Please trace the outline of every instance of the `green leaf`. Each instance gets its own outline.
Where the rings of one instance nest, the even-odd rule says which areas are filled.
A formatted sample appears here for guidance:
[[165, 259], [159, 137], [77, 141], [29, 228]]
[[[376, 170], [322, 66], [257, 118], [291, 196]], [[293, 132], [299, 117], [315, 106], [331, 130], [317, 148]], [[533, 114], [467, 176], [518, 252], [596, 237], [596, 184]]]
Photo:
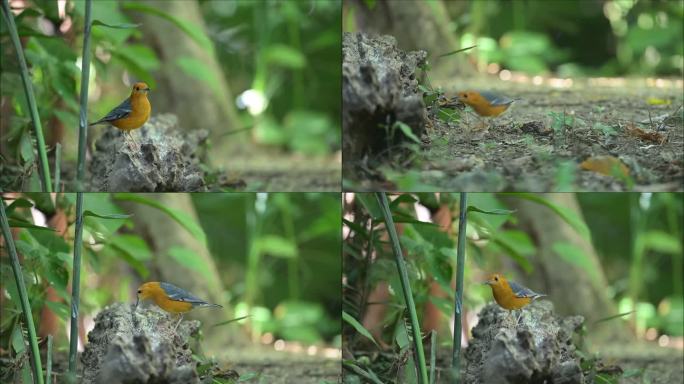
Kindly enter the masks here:
[[168, 250], [168, 254], [181, 265], [198, 273], [209, 281], [212, 286], [218, 286], [218, 283], [211, 272], [210, 268], [204, 260], [196, 255], [193, 251], [183, 247], [173, 246]]
[[289, 46], [282, 44], [271, 44], [262, 49], [261, 54], [265, 61], [270, 64], [292, 69], [301, 69], [306, 67], [306, 57], [299, 51]]
[[50, 231], [54, 232], [54, 229], [47, 227], [38, 226], [26, 221], [18, 219], [10, 218], [9, 217], [8, 222], [10, 227], [23, 228], [45, 231]]
[[192, 57], [183, 56], [176, 59], [176, 65], [186, 74], [191, 77], [201, 81], [210, 88], [216, 97], [221, 97], [221, 93], [219, 85], [221, 80], [216, 77], [216, 73], [209, 68], [204, 62]]
[[491, 215], [507, 215], [511, 214], [515, 212], [515, 210], [496, 209], [494, 210], [484, 210], [474, 206], [470, 205], [466, 208], [468, 212], [476, 212]]
[[141, 204], [147, 205], [151, 207], [156, 208], [162, 211], [188, 231], [192, 236], [203, 244], [207, 244], [206, 236], [200, 225], [188, 214], [184, 212], [167, 206], [153, 199], [147, 198], [140, 194], [124, 193], [118, 193], [114, 195], [114, 199], [118, 200], [135, 202]]
[[460, 49], [443, 54], [438, 56], [439, 57], [444, 57], [448, 56], [461, 52], [477, 47], [477, 45], [474, 45], [469, 47]]
[[239, 321], [251, 317], [248, 315], [246, 316], [244, 316], [232, 319], [214, 324], [211, 326], [213, 327], [226, 325], [231, 323]]
[[59, 316], [62, 320], [66, 321], [69, 319], [70, 315], [70, 311], [69, 307], [65, 304], [57, 302], [50, 301], [46, 301], [45, 303], [49, 309]]
[[422, 144], [422, 143], [418, 137], [414, 134], [411, 128], [406, 124], [400, 121], [396, 121], [393, 126], [393, 128], [399, 128], [404, 134], [407, 137], [413, 141], [418, 144]]
[[371, 341], [377, 346], [379, 346], [375, 340], [370, 332], [360, 323], [352, 316], [345, 311], [342, 311], [342, 316], [343, 320], [352, 326], [357, 332]]
[[152, 254], [149, 248], [143, 239], [136, 235], [127, 235], [125, 234], [112, 237], [110, 245], [119, 250], [128, 254], [137, 261], [146, 261], [152, 259]]
[[157, 8], [148, 5], [135, 2], [126, 2], [122, 4], [122, 9], [126, 10], [142, 12], [158, 16], [172, 23], [197, 43], [204, 49], [208, 51], [213, 55], [214, 48], [212, 42], [200, 26], [176, 17], [164, 12]]
[[294, 258], [297, 254], [296, 244], [288, 239], [280, 236], [272, 235], [262, 235], [256, 239], [254, 245], [261, 254], [268, 254], [276, 257], [287, 258]]
[[13, 212], [15, 208], [31, 208], [33, 207], [33, 203], [27, 199], [21, 198], [19, 198], [15, 200], [6, 208], [6, 212], [8, 216]]
[[133, 29], [138, 27], [142, 25], [142, 24], [123, 23], [117, 24], [111, 24], [105, 23], [99, 20], [93, 20], [91, 24], [93, 26], [101, 26], [109, 28], [120, 29]]
[[125, 214], [100, 214], [93, 212], [89, 210], [85, 210], [83, 214], [84, 217], [87, 216], [95, 217], [105, 219], [126, 219], [132, 216], [133, 215]]
[[574, 244], [563, 242], [557, 242], [552, 245], [552, 250], [565, 261], [580, 268], [586, 272], [595, 284], [599, 284], [600, 278], [595, 266], [588, 255], [581, 249]]
[[645, 248], [659, 252], [674, 255], [681, 255], [682, 251], [680, 239], [663, 231], [655, 230], [645, 232], [643, 239]]
[[561, 217], [564, 221], [572, 227], [586, 240], [590, 240], [590, 232], [585, 222], [571, 210], [557, 205], [544, 198], [532, 193], [513, 193], [510, 194], [548, 207]]

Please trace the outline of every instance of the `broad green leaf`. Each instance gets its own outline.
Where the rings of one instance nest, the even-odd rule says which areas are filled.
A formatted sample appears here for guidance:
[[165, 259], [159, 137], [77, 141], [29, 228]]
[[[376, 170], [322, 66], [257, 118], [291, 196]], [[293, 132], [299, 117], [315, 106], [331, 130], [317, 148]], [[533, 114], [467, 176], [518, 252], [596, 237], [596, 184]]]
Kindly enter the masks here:
[[581, 249], [574, 244], [563, 242], [557, 242], [552, 245], [552, 250], [565, 261], [580, 268], [587, 273], [594, 283], [597, 284], [600, 282], [600, 277], [595, 267], [588, 255]]
[[192, 236], [203, 244], [207, 244], [206, 236], [200, 225], [188, 214], [184, 212], [167, 206], [155, 200], [145, 197], [141, 194], [123, 193], [118, 193], [114, 195], [114, 199], [118, 200], [135, 202], [156, 208], [166, 213], [169, 217], [175, 221], [188, 231]]
[[134, 11], [143, 12], [158, 16], [172, 23], [184, 32], [204, 49], [208, 51], [212, 54], [214, 50], [213, 45], [207, 34], [203, 31], [201, 27], [188, 21], [178, 18], [155, 7], [141, 3], [133, 2], [126, 2], [122, 4], [122, 9]]
[[125, 234], [121, 235], [113, 236], [111, 240], [110, 245], [128, 254], [135, 259], [139, 261], [146, 261], [151, 259], [152, 255], [150, 249], [142, 238], [136, 235], [130, 235]]
[[186, 74], [191, 77], [201, 81], [212, 90], [212, 91], [217, 98], [221, 98], [221, 93], [219, 85], [221, 80], [216, 77], [216, 73], [209, 68], [206, 63], [195, 58], [185, 56], [176, 58], [176, 65]]
[[8, 206], [7, 205], [6, 211], [8, 216], [13, 212], [15, 208], [31, 208], [33, 207], [33, 203], [27, 199], [21, 198], [19, 198], [15, 200]]
[[273, 235], [262, 235], [256, 239], [254, 245], [261, 254], [268, 254], [276, 257], [289, 258], [293, 258], [297, 256], [297, 251], [296, 244], [284, 237]]
[[289, 46], [282, 44], [271, 44], [262, 49], [261, 54], [265, 61], [270, 64], [292, 69], [303, 69], [306, 65], [306, 56], [299, 51]]
[[49, 309], [59, 316], [62, 320], [66, 321], [69, 319], [70, 315], [70, 311], [69, 307], [65, 304], [57, 302], [50, 301], [46, 301], [45, 303]]
[[590, 233], [589, 229], [584, 221], [572, 211], [566, 208], [553, 203], [544, 198], [532, 193], [513, 193], [514, 196], [544, 205], [552, 210], [567, 223], [572, 227], [586, 240], [590, 240]]
[[377, 346], [378, 346], [377, 342], [374, 339], [371, 333], [359, 322], [352, 316], [346, 312], [342, 310], [342, 316], [343, 320], [353, 327], [357, 332], [371, 341]]
[[197, 256], [193, 251], [183, 247], [174, 246], [168, 250], [168, 254], [181, 265], [187, 268], [197, 272], [202, 276], [207, 279], [211, 286], [218, 287], [219, 285], [206, 262], [202, 258]]
[[45, 231], [50, 231], [54, 232], [54, 229], [47, 227], [45, 227], [37, 226], [29, 222], [23, 220], [11, 218], [9, 218], [8, 221], [10, 227], [26, 228], [31, 229]]
[[680, 255], [682, 252], [681, 243], [681, 239], [662, 231], [656, 230], [645, 232], [643, 239], [645, 248], [654, 250], [656, 251], [673, 255]]

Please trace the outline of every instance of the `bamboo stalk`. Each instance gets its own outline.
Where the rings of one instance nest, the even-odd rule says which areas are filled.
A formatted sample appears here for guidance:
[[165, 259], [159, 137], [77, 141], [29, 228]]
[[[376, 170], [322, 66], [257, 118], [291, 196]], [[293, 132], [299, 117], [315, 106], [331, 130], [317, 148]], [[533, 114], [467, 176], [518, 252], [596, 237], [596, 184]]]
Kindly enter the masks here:
[[380, 191], [376, 196], [382, 210], [390, 240], [393, 250], [402, 288], [403, 294], [409, 313], [413, 335], [412, 339], [417, 357], [417, 362], [419, 371], [418, 375], [418, 382], [422, 384], [428, 384], [429, 382], [419, 322], [418, 321], [417, 314], [406, 267], [398, 237], [396, 231], [386, 194]]
[[6, 212], [4, 200], [0, 199], [0, 224], [2, 228], [2, 233], [5, 239], [5, 245], [10, 257], [10, 262], [18, 292], [23, 314], [26, 322], [32, 363], [34, 383], [43, 384], [43, 376], [39, 348], [28, 295], [24, 281], [22, 272], [12, 235], [10, 229]]
[[459, 228], [457, 250], [457, 270], [456, 281], [455, 304], [455, 320], [453, 346], [452, 369], [456, 384], [460, 381], [460, 358], [462, 330], [462, 304], [465, 255], [465, 241], [467, 217], [467, 194], [462, 192], [460, 196]]
[[46, 374], [45, 383], [47, 384], [51, 384], [52, 364], [52, 347], [53, 337], [51, 334], [47, 336], [47, 348], [46, 357], [47, 361], [46, 365]]
[[77, 164], [77, 181], [76, 185], [77, 191], [84, 191], [85, 162], [87, 133], [88, 124], [87, 115], [90, 64], [90, 44], [91, 22], [91, 8], [92, 4], [91, 0], [86, 0], [85, 5], [85, 23], [83, 43], [81, 74], [80, 109], [79, 122], [78, 155]]
[[16, 25], [9, 6], [8, 0], [2, 0], [2, 11], [3, 17], [8, 27], [10, 38], [15, 49], [19, 63], [21, 77], [29, 108], [35, 135], [37, 142], [37, 151], [39, 155], [39, 169], [41, 174], [42, 192], [52, 192], [52, 185], [44, 138], [40, 119], [27, 65], [19, 38]]
[[75, 234], [74, 243], [74, 258], [73, 263], [72, 286], [71, 316], [70, 321], [70, 338], [69, 361], [69, 372], [76, 374], [76, 361], [78, 341], [79, 336], [78, 329], [80, 286], [81, 252], [82, 246], [83, 220], [83, 192], [77, 192], [76, 213]]

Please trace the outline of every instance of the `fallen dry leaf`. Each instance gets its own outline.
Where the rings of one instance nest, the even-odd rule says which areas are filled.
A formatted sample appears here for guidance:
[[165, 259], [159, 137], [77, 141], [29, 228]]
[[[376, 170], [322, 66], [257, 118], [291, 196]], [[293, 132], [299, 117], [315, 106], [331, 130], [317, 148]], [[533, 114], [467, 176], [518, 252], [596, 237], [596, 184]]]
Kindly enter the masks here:
[[582, 162], [579, 166], [583, 169], [609, 176], [622, 176], [627, 177], [629, 174], [629, 168], [617, 158], [613, 156], [607, 156], [597, 156], [591, 157]]
[[661, 144], [665, 142], [665, 136], [657, 132], [653, 131], [648, 131], [632, 125], [626, 127], [627, 133], [640, 139], [655, 142]]

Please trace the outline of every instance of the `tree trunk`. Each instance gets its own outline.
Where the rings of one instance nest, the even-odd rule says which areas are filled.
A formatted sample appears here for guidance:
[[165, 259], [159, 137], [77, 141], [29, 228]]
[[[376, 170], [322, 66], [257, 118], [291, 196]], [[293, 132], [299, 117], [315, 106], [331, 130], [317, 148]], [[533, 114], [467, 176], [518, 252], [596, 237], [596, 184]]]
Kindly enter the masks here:
[[[223, 305], [225, 309], [211, 308], [200, 308], [192, 311], [185, 317], [198, 319], [202, 321], [202, 330], [206, 333], [205, 341], [214, 347], [219, 347], [228, 342], [243, 342], [247, 338], [240, 332], [229, 332], [223, 327], [212, 328], [212, 324], [231, 319], [234, 311], [228, 309], [222, 299], [222, 287], [220, 277], [215, 264], [209, 253], [208, 246], [198, 239], [161, 210], [137, 203], [127, 203], [122, 204], [128, 212], [132, 214], [136, 232], [144, 238], [155, 256], [150, 267], [151, 273], [150, 280], [166, 281], [180, 287], [209, 302]], [[187, 213], [194, 221], [199, 222], [194, 210], [191, 198], [188, 194], [174, 193], [163, 193], [145, 195], [165, 206]], [[206, 276], [183, 266], [169, 255], [169, 251], [175, 247], [180, 247], [191, 251], [196, 255], [198, 263], [203, 263], [207, 265], [210, 275]]]
[[[543, 287], [542, 293], [546, 294], [553, 303], [557, 312], [564, 315], [581, 315], [585, 317], [590, 336], [600, 339], [623, 337], [631, 333], [617, 320], [593, 328], [594, 322], [600, 319], [617, 314], [616, 307], [608, 295], [608, 284], [596, 252], [590, 240], [584, 238], [558, 215], [543, 205], [519, 198], [505, 199], [516, 212], [520, 228], [528, 234], [537, 247], [536, 257], [532, 261], [535, 271], [529, 278], [531, 287]], [[576, 264], [566, 261], [553, 250], [555, 243], [567, 243], [582, 251], [594, 271], [593, 274]], [[583, 221], [582, 214], [574, 194], [566, 193], [547, 193], [539, 196], [569, 210]]]
[[[205, 49], [174, 24], [158, 16], [135, 11], [131, 16], [138, 22], [143, 24], [139, 27], [145, 44], [155, 51], [162, 65], [156, 76], [158, 83], [157, 88], [151, 95], [153, 106], [153, 114], [166, 113], [174, 113], [179, 117], [179, 125], [185, 129], [208, 129], [215, 141], [222, 134], [240, 127], [232, 96], [217, 58], [213, 51]], [[179, 19], [192, 24], [208, 35], [197, 1], [155, 1], [147, 0], [142, 2]], [[204, 64], [203, 70], [209, 73], [207, 77], [215, 79], [213, 87], [195, 77], [188, 75], [176, 62], [185, 57], [194, 59]], [[213, 147], [225, 153], [225, 147], [216, 142]], [[244, 135], [231, 135], [231, 142], [239, 140]]]
[[432, 69], [432, 75], [440, 78], [453, 76], [455, 71], [468, 74], [474, 71], [467, 64], [464, 56], [449, 56], [438, 60], [438, 56], [461, 48], [457, 38], [448, 28], [450, 22], [447, 11], [442, 2], [405, 1], [379, 0], [375, 2], [373, 7], [368, 7], [366, 1], [360, 0], [354, 0], [354, 14], [358, 31], [370, 34], [388, 34], [394, 36], [397, 40], [399, 47], [404, 50], [424, 50], [428, 52], [428, 56]]

